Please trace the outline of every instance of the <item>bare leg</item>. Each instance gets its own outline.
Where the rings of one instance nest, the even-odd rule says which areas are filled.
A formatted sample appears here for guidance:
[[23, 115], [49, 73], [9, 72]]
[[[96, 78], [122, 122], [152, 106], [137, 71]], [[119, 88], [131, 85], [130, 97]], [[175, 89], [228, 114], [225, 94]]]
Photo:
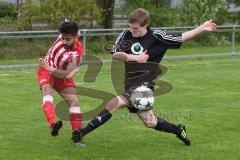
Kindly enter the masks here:
[[171, 123], [170, 123], [162, 118], [159, 118], [155, 116], [152, 110], [148, 110], [150, 111], [140, 111], [138, 114], [139, 117], [143, 122], [146, 127], [155, 129], [156, 130], [169, 133], [173, 133], [174, 134], [182, 141], [187, 145], [191, 145], [191, 142], [189, 137], [186, 132], [185, 126], [180, 124], [178, 126]]
[[104, 110], [100, 113], [92, 120], [88, 123], [86, 127], [83, 128], [78, 131], [74, 132], [75, 136], [75, 140], [73, 141], [80, 141], [78, 140], [83, 138], [82, 137], [91, 132], [102, 125], [106, 122], [112, 117], [112, 113], [116, 111], [121, 107], [128, 104], [128, 100], [122, 96], [118, 96], [109, 101]]
[[50, 127], [54, 122], [55, 124], [55, 109], [53, 103], [53, 89], [51, 85], [47, 84], [43, 85], [42, 88], [43, 102], [42, 107], [49, 125]]
[[69, 107], [69, 118], [72, 128], [72, 130], [78, 129], [82, 128], [82, 115], [80, 109], [78, 100], [77, 95], [77, 89], [74, 87], [68, 87], [60, 91], [59, 92], [59, 93], [63, 98], [65, 100]]

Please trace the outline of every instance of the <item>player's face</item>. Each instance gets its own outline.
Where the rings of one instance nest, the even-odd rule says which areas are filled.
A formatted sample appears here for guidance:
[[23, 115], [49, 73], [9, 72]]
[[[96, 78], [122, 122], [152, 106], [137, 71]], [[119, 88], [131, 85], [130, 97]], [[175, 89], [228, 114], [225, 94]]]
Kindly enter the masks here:
[[130, 30], [132, 34], [133, 37], [140, 37], [144, 36], [147, 32], [147, 25], [143, 26], [141, 26], [137, 23], [132, 23], [134, 24], [129, 23]]
[[62, 34], [62, 43], [65, 49], [70, 49], [74, 47], [75, 43], [76, 36], [74, 36], [70, 34]]

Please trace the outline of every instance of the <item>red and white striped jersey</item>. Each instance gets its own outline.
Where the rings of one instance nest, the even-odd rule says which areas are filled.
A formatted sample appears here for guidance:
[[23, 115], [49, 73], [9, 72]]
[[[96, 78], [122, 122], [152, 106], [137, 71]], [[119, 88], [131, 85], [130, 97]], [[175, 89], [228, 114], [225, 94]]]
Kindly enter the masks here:
[[76, 42], [76, 47], [74, 47], [70, 49], [65, 49], [63, 45], [62, 44], [62, 39], [60, 35], [55, 42], [53, 44], [48, 51], [47, 55], [46, 55], [45, 59], [51, 67], [53, 67], [59, 69], [66, 69], [64, 66], [70, 62], [71, 62], [72, 59], [75, 58], [78, 60], [77, 63], [77, 65], [80, 65], [80, 61], [82, 56], [83, 56], [84, 52], [82, 45], [82, 44], [78, 39]]

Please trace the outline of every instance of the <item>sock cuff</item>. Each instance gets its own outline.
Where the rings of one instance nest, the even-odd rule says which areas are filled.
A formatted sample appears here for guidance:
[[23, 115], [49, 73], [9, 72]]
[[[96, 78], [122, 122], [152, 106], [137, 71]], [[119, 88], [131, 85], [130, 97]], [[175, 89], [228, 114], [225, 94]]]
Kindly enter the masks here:
[[47, 96], [43, 96], [43, 104], [46, 102], [52, 102], [53, 104], [53, 96], [49, 95], [45, 95]]
[[70, 107], [69, 110], [70, 113], [81, 113], [80, 107], [78, 106], [76, 107]]

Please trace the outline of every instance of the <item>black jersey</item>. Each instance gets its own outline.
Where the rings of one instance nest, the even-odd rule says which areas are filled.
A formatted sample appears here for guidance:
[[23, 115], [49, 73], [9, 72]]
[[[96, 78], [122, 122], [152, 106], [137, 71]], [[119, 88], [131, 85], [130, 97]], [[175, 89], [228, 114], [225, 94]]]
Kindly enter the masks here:
[[[132, 36], [132, 34], [129, 29], [126, 29], [120, 34], [115, 43], [112, 53], [119, 52], [124, 52], [128, 54], [140, 54], [145, 51], [146, 51], [149, 56], [147, 63], [125, 62], [125, 73], [126, 71], [125, 80], [125, 84], [131, 83], [131, 87], [135, 82], [135, 85], [139, 85], [140, 83], [152, 81], [147, 78], [148, 76], [145, 74], [148, 69], [148, 74], [149, 72], [149, 63], [151, 66], [151, 63], [155, 63], [155, 67], [150, 66], [150, 67], [152, 71], [156, 73], [156, 75], [160, 73], [160, 69], [156, 68], [160, 66], [158, 65], [162, 59], [167, 49], [181, 48], [182, 40], [181, 34], [175, 35], [171, 35], [162, 30], [155, 30], [149, 29], [146, 34], [142, 37], [138, 37], [136, 38]], [[141, 75], [145, 75], [144, 74], [146, 75], [141, 77]]]
[[159, 63], [162, 59], [167, 49], [173, 48], [180, 48], [182, 41], [181, 35], [170, 35], [165, 32], [166, 31], [160, 30], [153, 30], [149, 29], [147, 33], [142, 37], [136, 37], [138, 38], [133, 37], [129, 29], [125, 29], [119, 36], [116, 41], [115, 46], [113, 52], [124, 52], [128, 54], [138, 54], [138, 53], [134, 51], [134, 48], [138, 51], [144, 50], [143, 51], [147, 50], [147, 53], [149, 56], [148, 62], [155, 62]]

